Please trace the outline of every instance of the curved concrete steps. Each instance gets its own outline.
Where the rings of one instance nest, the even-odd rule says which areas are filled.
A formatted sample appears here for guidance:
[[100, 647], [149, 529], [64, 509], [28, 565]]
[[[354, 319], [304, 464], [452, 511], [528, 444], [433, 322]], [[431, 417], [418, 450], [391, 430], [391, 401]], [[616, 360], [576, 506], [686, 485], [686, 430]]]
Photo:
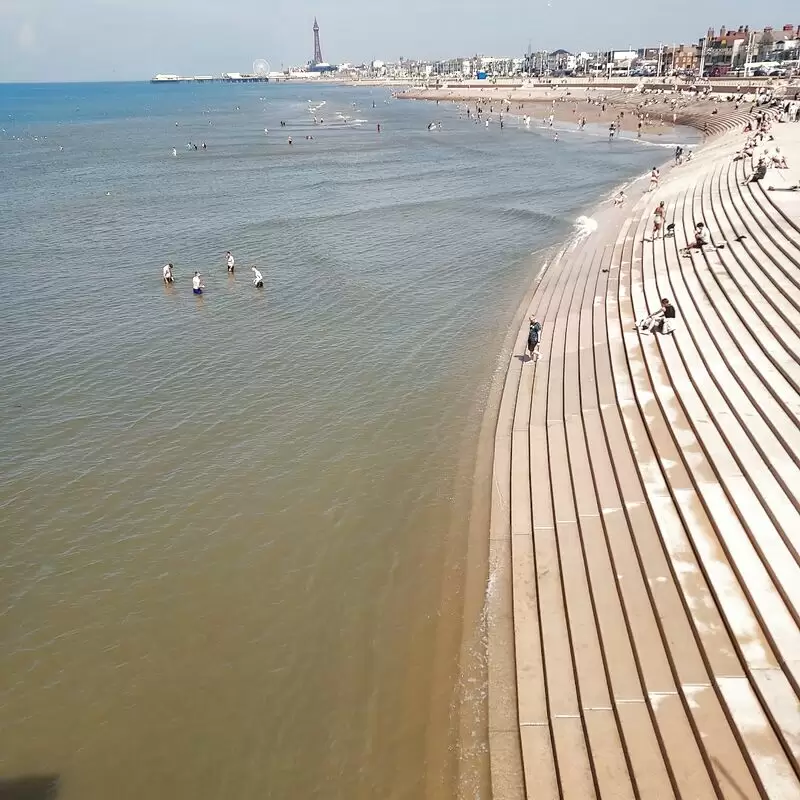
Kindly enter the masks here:
[[[749, 186], [743, 186], [730, 160], [742, 121], [736, 118], [687, 168], [673, 170], [665, 187], [623, 211], [611, 209], [598, 215], [601, 232], [565, 249], [546, 270], [529, 308], [544, 322], [540, 359], [523, 358], [527, 325], [519, 332], [502, 400], [496, 440], [492, 522], [493, 569], [501, 570], [504, 547], [509, 554], [517, 737], [513, 742], [513, 709], [491, 735], [494, 797], [565, 798], [800, 798], [800, 396], [800, 293], [790, 258], [800, 240], [775, 224]], [[675, 299], [681, 325], [673, 336], [641, 336], [633, 324], [665, 296]], [[647, 242], [655, 201], [665, 198], [676, 238]], [[716, 249], [684, 256], [680, 252], [698, 219], [708, 222]], [[521, 776], [515, 783], [495, 769], [494, 751], [515, 748]]]

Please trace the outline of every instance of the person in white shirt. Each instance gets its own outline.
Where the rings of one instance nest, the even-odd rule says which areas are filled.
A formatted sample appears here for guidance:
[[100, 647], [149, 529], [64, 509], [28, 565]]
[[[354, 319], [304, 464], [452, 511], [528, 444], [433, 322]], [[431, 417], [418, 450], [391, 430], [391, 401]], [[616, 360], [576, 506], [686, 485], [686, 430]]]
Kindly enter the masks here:
[[173, 279], [172, 270], [173, 266], [171, 262], [164, 266], [162, 272], [163, 276], [163, 280], [165, 284], [169, 284], [173, 283]]
[[234, 257], [233, 257], [231, 252], [227, 250], [226, 257], [227, 269], [228, 273], [232, 274], [234, 273], [235, 263]]
[[201, 278], [199, 272], [195, 272], [192, 279], [193, 293], [196, 295], [202, 295], [204, 287], [204, 285], [201, 281]]
[[263, 288], [263, 277], [259, 270], [254, 266], [250, 268], [254, 272], [253, 285], [257, 288]]

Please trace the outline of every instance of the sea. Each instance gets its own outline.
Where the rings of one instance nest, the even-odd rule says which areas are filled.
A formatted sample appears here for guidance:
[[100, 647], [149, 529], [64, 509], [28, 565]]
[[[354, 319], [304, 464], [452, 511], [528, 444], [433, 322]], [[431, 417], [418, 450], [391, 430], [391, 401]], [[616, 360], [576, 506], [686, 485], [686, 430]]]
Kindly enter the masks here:
[[[670, 157], [677, 134], [609, 142], [604, 131], [558, 124], [559, 141], [537, 121], [528, 130], [512, 112], [486, 126], [468, 121], [458, 105], [396, 100], [387, 88], [288, 84], [107, 84], [0, 85], [0, 427], [0, 788], [57, 792], [58, 800], [262, 800], [407, 800], [487, 797], [483, 615], [464, 611], [486, 588], [486, 531], [473, 532], [488, 499], [474, 490], [480, 432], [490, 430], [521, 302], [554, 249], [585, 228], [592, 207], [624, 183]], [[161, 282], [165, 263], [174, 264], [175, 284]], [[201, 297], [191, 291], [195, 270], [206, 287]], [[251, 266], [264, 274], [264, 289], [253, 287]], [[232, 276], [224, 264], [229, 249], [237, 262]]]

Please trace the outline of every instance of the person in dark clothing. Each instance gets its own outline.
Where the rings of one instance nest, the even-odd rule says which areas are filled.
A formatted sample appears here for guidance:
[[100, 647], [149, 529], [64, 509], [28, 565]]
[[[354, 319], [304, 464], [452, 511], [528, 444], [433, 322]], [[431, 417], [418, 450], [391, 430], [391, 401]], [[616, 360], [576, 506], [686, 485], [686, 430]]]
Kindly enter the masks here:
[[668, 298], [662, 298], [661, 303], [661, 308], [640, 322], [637, 326], [638, 330], [643, 334], [648, 335], [654, 330], [659, 333], [666, 334], [672, 333], [675, 329], [676, 310]]
[[529, 322], [530, 323], [527, 346], [530, 353], [530, 357], [538, 359], [541, 339], [541, 334], [542, 328], [541, 323], [537, 320], [535, 316], [531, 316]]
[[760, 158], [755, 169], [748, 179], [743, 182], [744, 183], [757, 182], [761, 180], [766, 176], [767, 168], [766, 161], [762, 158]]

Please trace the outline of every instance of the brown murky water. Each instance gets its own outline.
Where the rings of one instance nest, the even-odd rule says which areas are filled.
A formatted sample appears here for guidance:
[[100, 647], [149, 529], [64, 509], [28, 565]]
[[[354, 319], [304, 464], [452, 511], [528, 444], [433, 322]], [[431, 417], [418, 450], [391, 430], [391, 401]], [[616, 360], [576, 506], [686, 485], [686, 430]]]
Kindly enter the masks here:
[[[0, 143], [3, 265], [0, 390], [0, 779], [54, 775], [63, 800], [111, 798], [434, 798], [455, 796], [457, 762], [469, 777], [464, 796], [484, 793], [480, 669], [460, 675], [472, 470], [482, 416], [509, 322], [540, 258], [530, 254], [564, 237], [581, 206], [653, 158], [640, 145], [622, 143], [613, 153], [588, 138], [562, 142], [556, 156], [549, 138], [509, 126], [502, 133], [461, 123], [456, 110], [392, 102], [378, 91], [293, 87], [156, 87], [134, 85], [1, 88], [11, 116]], [[475, 613], [467, 620], [467, 658], [480, 665], [481, 637]], [[470, 609], [483, 591], [480, 552], [474, 554]], [[177, 285], [164, 289], [159, 270], [168, 259], [174, 261]], [[190, 276], [202, 270], [207, 290], [202, 299], [191, 296]], [[267, 278], [263, 292], [251, 285], [248, 266], [257, 263]], [[221, 257], [230, 248], [240, 262], [234, 278], [227, 277]], [[294, 138], [292, 149], [272, 132], [283, 118]], [[326, 122], [314, 128], [307, 100], [324, 112]], [[424, 129], [433, 112], [445, 120], [440, 132]], [[207, 152], [186, 149], [186, 141], [207, 141]]]

